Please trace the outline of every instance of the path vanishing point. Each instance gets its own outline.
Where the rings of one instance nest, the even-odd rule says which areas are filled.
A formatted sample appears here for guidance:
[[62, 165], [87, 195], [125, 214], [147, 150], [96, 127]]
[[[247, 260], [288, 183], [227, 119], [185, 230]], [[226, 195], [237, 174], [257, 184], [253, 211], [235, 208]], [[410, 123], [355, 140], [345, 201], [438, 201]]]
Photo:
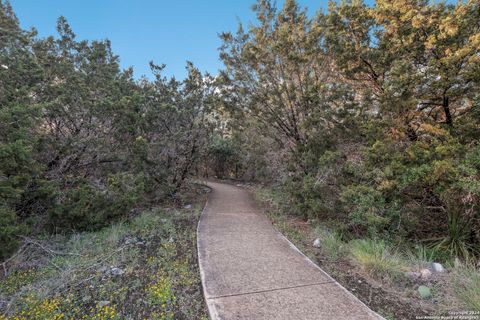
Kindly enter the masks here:
[[326, 319], [330, 320], [353, 319], [383, 319], [375, 313], [306, 257], [291, 243], [277, 231], [247, 191], [240, 187], [218, 182], [209, 182], [208, 186], [212, 189], [198, 227], [198, 249], [200, 269], [205, 297], [211, 319], [231, 320], [236, 319], [317, 320]]

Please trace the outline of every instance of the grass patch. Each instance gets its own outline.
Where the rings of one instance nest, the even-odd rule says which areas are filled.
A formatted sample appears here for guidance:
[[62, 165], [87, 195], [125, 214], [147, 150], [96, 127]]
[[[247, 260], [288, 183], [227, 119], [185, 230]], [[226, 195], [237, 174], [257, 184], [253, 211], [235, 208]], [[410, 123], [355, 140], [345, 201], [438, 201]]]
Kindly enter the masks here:
[[351, 241], [349, 244], [350, 251], [355, 262], [359, 264], [364, 270], [374, 276], [378, 276], [390, 278], [394, 278], [400, 275], [403, 268], [402, 265], [403, 264], [399, 257], [389, 249], [383, 241], [379, 240], [361, 239]]
[[337, 232], [328, 230], [322, 227], [316, 227], [314, 233], [318, 235], [321, 240], [321, 245], [324, 250], [331, 260], [335, 261], [342, 257], [347, 251], [346, 244], [342, 240], [341, 235]]
[[418, 245], [413, 248], [404, 250], [404, 255], [405, 263], [409, 265], [412, 270], [420, 270], [426, 268], [430, 266], [432, 262], [446, 261], [447, 257], [444, 252], [435, 247], [431, 247], [422, 245]]
[[472, 267], [463, 267], [455, 270], [454, 277], [454, 290], [457, 297], [460, 301], [462, 301], [469, 310], [478, 311], [480, 312], [480, 271]]
[[7, 276], [0, 281], [0, 320], [13, 319], [207, 319], [197, 263], [196, 240], [196, 227], [202, 203], [194, 209], [157, 209], [143, 213], [132, 219], [112, 225], [99, 231], [76, 234], [69, 237], [59, 236], [41, 240], [30, 240], [23, 250], [9, 262]]

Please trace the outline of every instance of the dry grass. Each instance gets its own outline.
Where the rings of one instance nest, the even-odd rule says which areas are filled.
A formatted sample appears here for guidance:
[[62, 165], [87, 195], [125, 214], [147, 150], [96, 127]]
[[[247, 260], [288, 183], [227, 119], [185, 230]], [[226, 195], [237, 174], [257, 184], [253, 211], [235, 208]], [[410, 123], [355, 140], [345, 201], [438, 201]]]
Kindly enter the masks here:
[[[159, 209], [143, 213], [131, 220], [115, 224], [100, 231], [77, 234], [67, 237], [59, 236], [41, 240], [29, 240], [34, 243], [29, 245], [9, 262], [7, 270], [8, 274], [0, 283], [0, 319], [57, 319], [126, 319], [154, 318], [165, 319], [205, 319], [206, 315], [196, 259], [196, 225], [201, 207], [197, 206], [194, 210], [170, 210]], [[122, 274], [116, 275], [112, 272], [113, 268], [119, 268]], [[160, 284], [168, 280], [168, 285], [158, 289]], [[152, 299], [160, 294], [162, 299]]]

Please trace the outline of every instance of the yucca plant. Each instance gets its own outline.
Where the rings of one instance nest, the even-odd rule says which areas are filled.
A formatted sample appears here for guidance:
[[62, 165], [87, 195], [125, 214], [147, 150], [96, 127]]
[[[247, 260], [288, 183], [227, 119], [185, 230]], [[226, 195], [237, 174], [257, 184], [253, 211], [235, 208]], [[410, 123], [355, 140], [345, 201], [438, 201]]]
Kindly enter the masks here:
[[479, 254], [478, 249], [475, 248], [472, 238], [472, 231], [470, 221], [464, 217], [458, 212], [450, 212], [448, 215], [448, 221], [447, 236], [429, 239], [430, 247], [442, 251], [446, 252], [452, 257], [456, 257], [468, 260], [473, 256]]

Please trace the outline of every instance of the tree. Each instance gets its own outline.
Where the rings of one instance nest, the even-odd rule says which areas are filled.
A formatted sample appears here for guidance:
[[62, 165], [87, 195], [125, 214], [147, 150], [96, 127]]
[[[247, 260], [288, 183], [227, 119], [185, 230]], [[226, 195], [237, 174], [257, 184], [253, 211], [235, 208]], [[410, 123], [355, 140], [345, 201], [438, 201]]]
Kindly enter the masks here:
[[422, 132], [424, 124], [433, 125], [445, 124], [450, 127], [454, 126], [455, 119], [468, 115], [472, 110], [474, 98], [475, 76], [478, 72], [479, 46], [479, 6], [477, 1], [458, 2], [456, 6], [443, 4], [430, 4], [426, 1], [385, 1], [377, 1], [376, 7], [369, 7], [361, 1], [343, 2], [339, 5], [331, 1], [327, 24], [328, 28], [327, 43], [330, 52], [335, 57], [336, 65], [346, 78], [362, 90], [362, 97], [367, 98], [368, 108], [373, 113], [380, 112], [394, 121], [411, 140], [416, 140]]
[[36, 32], [25, 32], [19, 27], [19, 23], [9, 3], [0, 1], [0, 220], [2, 220], [2, 228], [0, 237], [3, 244], [0, 253], [0, 259], [8, 255], [15, 247], [16, 237], [20, 231], [17, 223], [18, 215], [29, 210], [29, 201], [38, 196], [37, 189], [41, 182], [38, 177], [41, 166], [35, 159], [35, 150], [37, 143], [37, 139], [35, 135], [35, 126], [38, 122], [39, 110], [34, 93], [42, 76], [42, 70], [35, 60], [32, 50], [33, 39]]
[[188, 76], [183, 82], [161, 76], [162, 66], [151, 65], [156, 81], [134, 80], [132, 68], [121, 70], [118, 57], [112, 51], [110, 41], [78, 41], [66, 18], [60, 17], [57, 24], [58, 35], [37, 39], [35, 33], [22, 30], [9, 4], [0, 1], [0, 220], [1, 259], [5, 258], [14, 250], [19, 235], [49, 232], [98, 229], [127, 214], [136, 206], [156, 201], [178, 200], [178, 196], [206, 149], [207, 141], [211, 132], [210, 113], [215, 97], [215, 80], [208, 74], [202, 74], [191, 63], [187, 64]]
[[230, 103], [256, 117], [267, 126], [273, 126], [291, 148], [296, 145], [305, 143], [307, 136], [301, 125], [312, 112], [326, 76], [325, 68], [328, 63], [318, 45], [320, 38], [320, 31], [312, 20], [308, 18], [305, 11], [300, 8], [294, 0], [287, 0], [282, 10], [278, 11], [271, 2], [265, 0], [257, 3], [253, 8], [257, 16], [259, 24], [251, 27], [246, 34], [241, 24], [235, 36], [230, 33], [221, 34], [223, 45], [221, 49], [221, 57], [225, 64], [226, 68], [224, 75], [227, 80], [226, 86]]

